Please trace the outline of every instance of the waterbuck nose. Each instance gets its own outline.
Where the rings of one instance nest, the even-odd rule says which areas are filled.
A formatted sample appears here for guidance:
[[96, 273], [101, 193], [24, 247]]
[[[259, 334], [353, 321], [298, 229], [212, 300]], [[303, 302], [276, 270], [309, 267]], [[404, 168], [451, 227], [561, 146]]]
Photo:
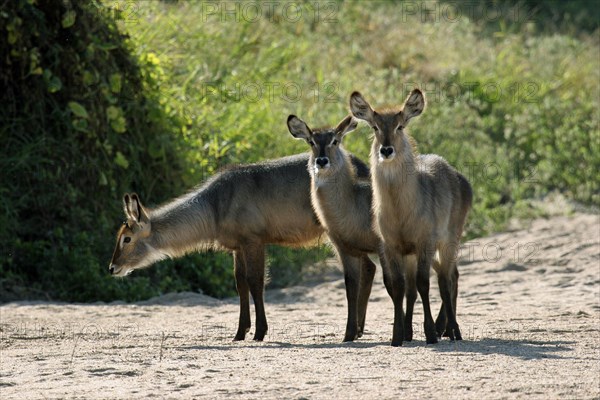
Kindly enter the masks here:
[[114, 274], [114, 270], [115, 270], [114, 266], [111, 264], [109, 267], [109, 271], [112, 276]]
[[317, 157], [315, 161], [317, 165], [321, 167], [325, 167], [329, 162], [328, 158], [326, 157]]
[[380, 150], [380, 154], [385, 158], [387, 158], [391, 156], [394, 152], [394, 147], [392, 146], [381, 146]]

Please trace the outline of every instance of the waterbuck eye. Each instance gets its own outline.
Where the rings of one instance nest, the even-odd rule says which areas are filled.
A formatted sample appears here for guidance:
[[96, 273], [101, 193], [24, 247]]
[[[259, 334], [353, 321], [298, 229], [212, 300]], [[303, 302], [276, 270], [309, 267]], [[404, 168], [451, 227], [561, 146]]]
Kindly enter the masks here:
[[312, 147], [316, 146], [315, 145], [314, 141], [310, 140], [307, 140], [308, 144]]
[[376, 131], [378, 131], [379, 130], [377, 126], [373, 126], [373, 130]]
[[131, 238], [129, 237], [125, 237], [124, 239], [124, 243], [129, 243], [131, 240]]
[[337, 144], [339, 143], [337, 139], [336, 139], [330, 144], [333, 146], [339, 145]]
[[400, 124], [397, 128], [397, 132], [398, 130], [399, 132], [403, 130], [404, 127], [401, 125]]

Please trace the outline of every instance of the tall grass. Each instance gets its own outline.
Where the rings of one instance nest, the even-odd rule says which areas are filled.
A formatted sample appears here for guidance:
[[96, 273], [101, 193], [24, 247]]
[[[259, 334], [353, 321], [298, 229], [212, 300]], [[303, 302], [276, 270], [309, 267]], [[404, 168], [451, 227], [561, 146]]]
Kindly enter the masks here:
[[[310, 3], [301, 3], [300, 9], [281, 2], [270, 12], [265, 3], [254, 3], [253, 9], [243, 3], [179, 3], [140, 3], [137, 23], [126, 25], [139, 50], [155, 52], [168, 77], [168, 93], [190, 118], [187, 140], [198, 165], [219, 164], [276, 157], [305, 150], [287, 136], [284, 121], [290, 112], [324, 124], [334, 124], [346, 115], [349, 92], [360, 89], [376, 104], [398, 104], [415, 85], [424, 89], [428, 97], [428, 110], [410, 127], [422, 153], [433, 152], [445, 157], [473, 181], [475, 200], [467, 235], [471, 237], [502, 229], [510, 218], [536, 214], [527, 201], [557, 191], [577, 202], [598, 205], [600, 201], [598, 167], [600, 68], [598, 34], [573, 36], [543, 31], [549, 21], [534, 13], [523, 13], [527, 20], [497, 18], [497, 24], [472, 21], [450, 4], [430, 2], [322, 2], [318, 11]], [[370, 142], [366, 127], [349, 137], [346, 147], [366, 159]], [[422, 7], [436, 12], [417, 12], [413, 7]]]

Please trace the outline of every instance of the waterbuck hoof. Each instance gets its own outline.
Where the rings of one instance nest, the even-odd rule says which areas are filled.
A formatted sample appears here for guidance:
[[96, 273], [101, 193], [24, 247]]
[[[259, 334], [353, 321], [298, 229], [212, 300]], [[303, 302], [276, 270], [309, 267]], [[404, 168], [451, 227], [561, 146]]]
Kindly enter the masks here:
[[350, 342], [356, 340], [359, 336], [359, 332], [361, 331], [357, 328], [359, 327], [353, 327], [351, 323], [350, 326], [351, 327], [347, 327], [345, 332], [345, 336], [344, 337], [343, 342]]
[[434, 324], [430, 324], [426, 323], [424, 325], [424, 331], [426, 338], [426, 343], [429, 344], [433, 344], [438, 343], [438, 334]]
[[233, 341], [243, 341], [245, 338], [245, 333], [241, 334], [239, 333], [234, 337]]
[[445, 332], [444, 336], [449, 337], [450, 340], [453, 341], [458, 340], [456, 341], [462, 340], [462, 337], [459, 329], [457, 328], [453, 330], [450, 330], [450, 329]]
[[267, 330], [266, 329], [262, 330], [257, 329], [254, 336], [253, 340], [256, 341], [263, 341], [264, 338], [267, 332]]
[[392, 340], [391, 345], [393, 347], [398, 347], [402, 346], [403, 342], [402, 340]]
[[434, 344], [438, 343], [438, 338], [436, 334], [434, 333], [430, 334], [426, 334], [426, 344]]

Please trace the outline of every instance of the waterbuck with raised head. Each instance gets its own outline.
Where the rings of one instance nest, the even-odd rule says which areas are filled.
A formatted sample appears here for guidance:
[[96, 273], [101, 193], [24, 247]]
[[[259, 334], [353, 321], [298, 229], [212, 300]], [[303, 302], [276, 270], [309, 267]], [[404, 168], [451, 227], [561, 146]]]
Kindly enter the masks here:
[[[372, 127], [375, 135], [371, 150], [370, 162], [372, 167], [373, 207], [375, 218], [375, 228], [383, 242], [383, 247], [395, 310], [392, 345], [401, 346], [407, 328], [412, 324], [412, 305], [407, 300], [407, 314], [405, 319], [402, 305], [405, 289], [405, 271], [409, 256], [417, 255], [416, 286], [423, 303], [424, 315], [424, 329], [427, 343], [436, 343], [438, 335], [446, 334], [452, 340], [462, 340], [456, 317], [456, 305], [458, 289], [458, 279], [457, 258], [460, 240], [466, 219], [472, 203], [472, 190], [468, 180], [438, 155], [417, 155], [413, 140], [405, 133], [405, 128], [411, 119], [421, 114], [425, 106], [425, 98], [421, 90], [415, 89], [409, 95], [401, 107], [379, 110], [374, 110], [359, 92], [353, 92], [350, 98], [350, 108], [354, 117], [364, 120]], [[429, 301], [429, 277], [432, 263], [437, 275], [443, 305], [435, 324], [432, 318]]]
[[[125, 194], [123, 201], [127, 220], [118, 231], [116, 244], [109, 270], [114, 276], [124, 276], [136, 269], [145, 267], [161, 259], [178, 257], [193, 251], [200, 251], [212, 248], [232, 251], [234, 258], [234, 273], [240, 301], [240, 312], [238, 328], [234, 340], [243, 340], [251, 327], [249, 297], [251, 293], [255, 305], [256, 321], [254, 340], [263, 340], [268, 328], [264, 307], [265, 247], [268, 243], [289, 246], [302, 246], [317, 242], [324, 232], [312, 208], [310, 196], [310, 177], [306, 169], [308, 154], [302, 154], [259, 163], [230, 167], [217, 173], [198, 188], [157, 208], [151, 209], [144, 207], [136, 194]], [[368, 169], [361, 161], [353, 160], [362, 166], [363, 176]]]
[[294, 115], [290, 115], [287, 122], [289, 130], [293, 137], [305, 140], [311, 148], [308, 168], [311, 178], [311, 199], [314, 210], [336, 249], [343, 267], [348, 305], [348, 314], [345, 341], [351, 341], [363, 335], [367, 305], [376, 268], [374, 263], [368, 257], [368, 253], [379, 253], [380, 241], [372, 228], [373, 224], [371, 208], [372, 194], [370, 179], [358, 177], [356, 167], [351, 161], [351, 155], [342, 146], [343, 137], [357, 127], [357, 122], [350, 115], [333, 128], [321, 128], [312, 130], [306, 123]]

